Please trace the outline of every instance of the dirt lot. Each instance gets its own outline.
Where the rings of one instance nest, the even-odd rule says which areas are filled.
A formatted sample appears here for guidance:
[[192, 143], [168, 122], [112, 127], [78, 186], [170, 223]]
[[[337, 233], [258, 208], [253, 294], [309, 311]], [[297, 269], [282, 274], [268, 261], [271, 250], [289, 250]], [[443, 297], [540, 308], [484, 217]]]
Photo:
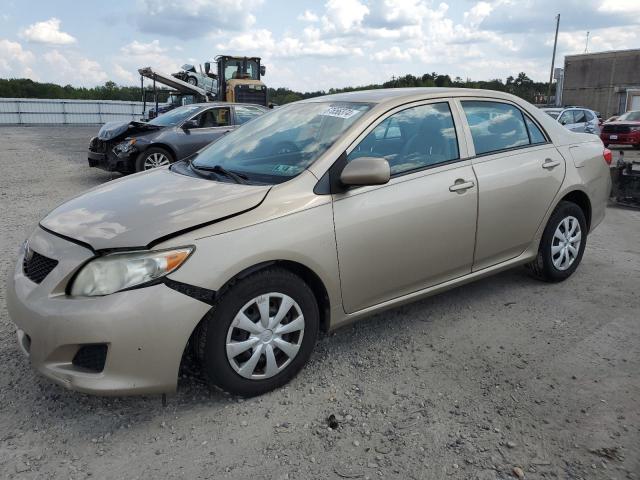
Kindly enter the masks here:
[[[534, 281], [519, 269], [380, 315], [321, 338], [310, 364], [288, 387], [246, 402], [208, 390], [197, 376], [187, 376], [163, 409], [160, 396], [141, 398], [100, 398], [66, 391], [33, 373], [16, 345], [13, 326], [6, 313], [4, 283], [20, 244], [43, 215], [66, 198], [111, 179], [111, 175], [86, 167], [85, 147], [95, 128], [0, 128], [0, 200], [0, 276], [0, 478], [159, 478], [306, 479], [310, 478], [511, 479], [517, 466], [527, 478], [640, 479], [640, 211], [611, 207], [604, 222], [589, 239], [582, 266], [570, 280], [555, 286]], [[336, 415], [338, 429], [328, 429], [327, 416]]]

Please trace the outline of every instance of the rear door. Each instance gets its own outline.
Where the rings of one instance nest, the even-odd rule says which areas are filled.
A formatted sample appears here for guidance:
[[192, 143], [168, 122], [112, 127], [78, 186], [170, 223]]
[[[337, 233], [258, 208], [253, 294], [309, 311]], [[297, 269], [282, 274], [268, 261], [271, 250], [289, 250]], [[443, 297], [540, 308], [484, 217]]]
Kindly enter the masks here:
[[545, 135], [541, 127], [515, 105], [502, 101], [478, 100], [460, 100], [460, 105], [468, 121], [468, 141], [475, 151], [472, 162], [478, 184], [478, 224], [473, 269], [475, 271], [506, 261], [521, 254], [532, 241], [534, 236], [562, 183], [565, 173], [564, 159]]
[[356, 187], [333, 196], [334, 220], [344, 309], [350, 313], [468, 274], [471, 270], [475, 237], [477, 202], [476, 183], [470, 161], [466, 159], [466, 145], [459, 146], [449, 101], [441, 101], [432, 103], [399, 107], [368, 129], [348, 152], [347, 161], [362, 156], [384, 157], [390, 163], [392, 178], [387, 185]]

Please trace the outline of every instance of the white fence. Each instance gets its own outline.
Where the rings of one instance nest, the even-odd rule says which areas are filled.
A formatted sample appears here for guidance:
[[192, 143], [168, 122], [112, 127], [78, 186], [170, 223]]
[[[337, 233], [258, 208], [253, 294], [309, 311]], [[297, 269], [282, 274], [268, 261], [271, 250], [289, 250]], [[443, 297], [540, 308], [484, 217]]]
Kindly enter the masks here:
[[143, 102], [117, 101], [44, 99], [4, 98], [0, 98], [0, 125], [74, 125], [101, 124], [111, 121], [125, 121], [140, 120], [142, 116]]

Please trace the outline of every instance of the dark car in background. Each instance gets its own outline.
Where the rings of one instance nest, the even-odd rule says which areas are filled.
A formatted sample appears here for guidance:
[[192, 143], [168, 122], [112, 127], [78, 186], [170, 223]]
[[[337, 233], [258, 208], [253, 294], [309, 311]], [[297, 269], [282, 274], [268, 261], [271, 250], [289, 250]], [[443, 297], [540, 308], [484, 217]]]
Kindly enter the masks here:
[[103, 125], [97, 136], [90, 140], [88, 155], [89, 166], [124, 173], [138, 172], [164, 166], [189, 156], [244, 123], [269, 111], [266, 107], [257, 105], [237, 104], [219, 102], [215, 103], [196, 104], [179, 107], [155, 118], [148, 122], [110, 122]]
[[606, 147], [611, 144], [620, 145], [631, 145], [640, 150], [640, 110], [635, 111], [630, 111], [618, 117], [614, 117], [613, 121], [608, 121], [603, 124], [602, 131], [600, 137]]

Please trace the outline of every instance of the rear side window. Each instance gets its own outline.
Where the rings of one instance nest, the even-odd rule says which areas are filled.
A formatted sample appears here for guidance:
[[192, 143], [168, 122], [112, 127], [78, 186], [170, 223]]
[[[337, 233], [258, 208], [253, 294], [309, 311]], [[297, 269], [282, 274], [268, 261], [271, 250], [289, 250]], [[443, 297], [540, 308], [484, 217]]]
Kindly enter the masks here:
[[586, 110], [584, 112], [586, 116], [587, 121], [592, 121], [595, 119], [595, 115], [590, 111]]
[[505, 103], [482, 101], [461, 101], [471, 132], [476, 154], [479, 155], [531, 144], [522, 112], [518, 108]]
[[416, 106], [398, 112], [388, 117], [363, 139], [349, 155], [348, 160], [364, 156], [371, 157], [384, 157], [390, 165], [392, 176], [414, 171], [458, 159], [459, 155], [457, 137], [451, 112], [448, 103], [440, 103]]
[[574, 111], [575, 119], [575, 123], [585, 123], [587, 120], [586, 116], [586, 112], [583, 110], [576, 110]]
[[537, 126], [532, 120], [525, 116], [525, 120], [529, 134], [530, 138], [530, 143], [533, 144], [545, 143], [546, 139], [539, 128]]
[[238, 124], [242, 124], [259, 116], [263, 114], [264, 112], [258, 108], [252, 107], [239, 106], [235, 106], [235, 110]]
[[574, 112], [570, 110], [563, 112], [561, 116], [559, 117], [558, 121], [563, 125], [571, 124], [576, 123], [574, 119]]

